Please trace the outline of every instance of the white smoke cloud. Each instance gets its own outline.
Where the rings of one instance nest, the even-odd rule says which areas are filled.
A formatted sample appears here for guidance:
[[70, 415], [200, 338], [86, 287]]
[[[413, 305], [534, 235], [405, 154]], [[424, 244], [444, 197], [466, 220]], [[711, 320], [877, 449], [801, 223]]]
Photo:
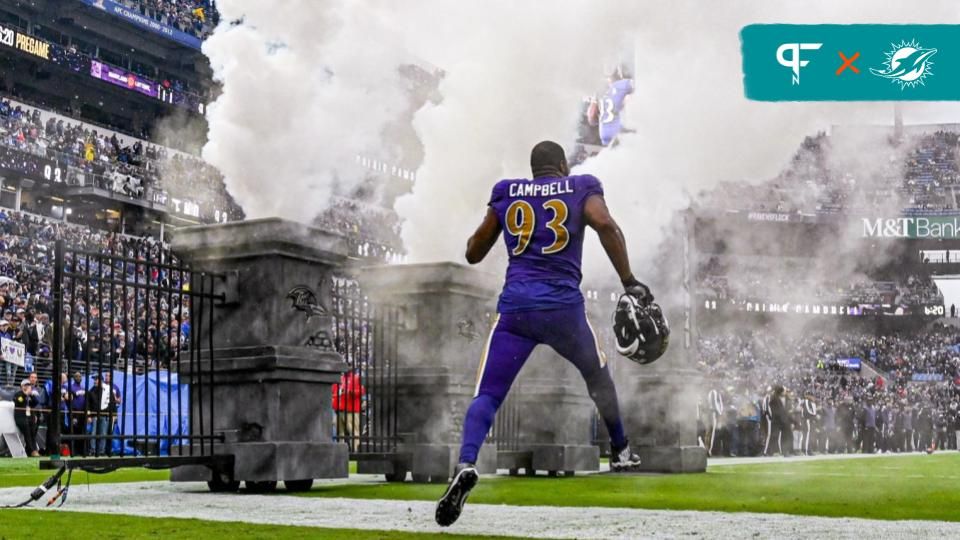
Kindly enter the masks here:
[[[893, 123], [890, 103], [764, 103], [747, 101], [743, 94], [739, 30], [750, 23], [956, 22], [958, 15], [953, 3], [943, 1], [908, 4], [893, 2], [804, 2], [792, 6], [759, 1], [711, 4], [689, 0], [638, 3], [569, 1], [545, 3], [457, 2], [460, 13], [436, 13], [456, 38], [444, 39], [442, 50], [418, 50], [448, 71], [441, 88], [444, 102], [421, 110], [415, 122], [427, 154], [412, 195], [398, 202], [398, 210], [406, 221], [403, 238], [414, 260], [461, 260], [465, 241], [482, 216], [490, 188], [498, 178], [527, 176], [528, 150], [541, 139], [551, 138], [571, 148], [579, 100], [603, 83], [602, 63], [628, 47], [636, 47], [636, 92], [628, 101], [626, 123], [638, 133], [623, 136], [620, 146], [586, 162], [578, 171], [595, 174], [604, 182], [609, 206], [625, 231], [637, 275], [655, 272], [650, 263], [673, 213], [687, 204], [688, 195], [723, 180], [763, 180], [776, 174], [786, 165], [804, 137], [839, 123]], [[584, 253], [585, 281], [610, 282], [615, 276], [592, 233]], [[912, 104], [904, 110], [908, 121], [943, 121], [959, 111], [955, 104]]]
[[[413, 119], [426, 154], [412, 194], [396, 202], [404, 222], [403, 239], [413, 261], [462, 260], [464, 242], [482, 216], [490, 189], [498, 178], [527, 176], [529, 148], [541, 139], [554, 139], [570, 148], [575, 137], [579, 99], [598, 90], [609, 61], [632, 47], [636, 51], [636, 92], [627, 103], [627, 124], [638, 132], [623, 136], [621, 146], [588, 161], [581, 169], [603, 179], [609, 205], [625, 231], [638, 275], [652, 272], [649, 262], [674, 211], [687, 203], [689, 194], [722, 180], [767, 179], [785, 166], [803, 137], [836, 124], [892, 122], [892, 105], [880, 103], [764, 103], [748, 101], [743, 97], [739, 31], [745, 24], [767, 22], [810, 23], [952, 23], [959, 19], [954, 3], [942, 0], [908, 3], [889, 1], [774, 3], [758, 0], [708, 4], [692, 0], [629, 3], [591, 0], [527, 1], [488, 0], [388, 2], [384, 1], [220, 0], [224, 23], [203, 46], [225, 91], [209, 109], [210, 135], [203, 156], [224, 171], [229, 189], [252, 217], [275, 215], [309, 220], [332, 193], [358, 179], [348, 171], [356, 154], [383, 155], [382, 128], [402, 112], [407, 102], [404, 85], [397, 80], [396, 65], [421, 58], [445, 70], [440, 104], [426, 104]], [[936, 103], [905, 106], [906, 121], [945, 121], [958, 111], [957, 105]], [[610, 280], [613, 273], [591, 234], [585, 252], [586, 280]]]
[[356, 155], [377, 156], [383, 154], [382, 129], [406, 107], [406, 96], [396, 68], [408, 57], [391, 21], [381, 19], [383, 10], [375, 3], [340, 0], [286, 0], [278, 3], [259, 0], [220, 0], [217, 4], [224, 21], [204, 44], [203, 51], [210, 59], [216, 78], [223, 86], [223, 94], [208, 107], [209, 135], [202, 156], [223, 172], [228, 188], [250, 218], [277, 216], [308, 222], [327, 206], [331, 194], [346, 193], [363, 178], [355, 163]]
[[[760, 181], [774, 176], [785, 167], [805, 136], [843, 124], [893, 124], [893, 106], [888, 103], [772, 103], [748, 101], [743, 95], [739, 29], [751, 23], [794, 23], [919, 22], [914, 7], [891, 3], [847, 3], [841, 8], [826, 2], [788, 5], [748, 1], [709, 10], [695, 2], [682, 2], [667, 9], [652, 9], [636, 34], [638, 51], [643, 51], [643, 71], [637, 73], [637, 90], [628, 103], [625, 122], [638, 132], [622, 136], [620, 147], [586, 162], [582, 168], [606, 180], [608, 204], [626, 233], [638, 275], [658, 272], [650, 264], [672, 214], [689, 202], [689, 196], [722, 180]], [[599, 277], [608, 281], [613, 276], [597, 243], [591, 242], [585, 252], [586, 279]], [[926, 22], [946, 22], [958, 18], [954, 8], [945, 2], [931, 2], [923, 14]], [[935, 112], [940, 121], [959, 110], [955, 105], [929, 104], [907, 107], [912, 112]], [[886, 160], [885, 148], [862, 146], [848, 151], [869, 154], [877, 150], [877, 157]]]
[[484, 213], [490, 190], [497, 179], [529, 175], [529, 149], [543, 138], [569, 143], [576, 131], [578, 103], [582, 96], [591, 93], [603, 76], [602, 57], [619, 54], [628, 42], [620, 31], [625, 25], [607, 25], [613, 17], [601, 16], [596, 2], [572, 1], [546, 3], [497, 1], [430, 4], [437, 18], [444, 21], [442, 33], [420, 36], [416, 44], [418, 53], [446, 71], [440, 87], [443, 102], [423, 108], [415, 117], [415, 126], [426, 151], [413, 194], [398, 201], [397, 210], [406, 221], [402, 238], [413, 260], [462, 260], [465, 240]]

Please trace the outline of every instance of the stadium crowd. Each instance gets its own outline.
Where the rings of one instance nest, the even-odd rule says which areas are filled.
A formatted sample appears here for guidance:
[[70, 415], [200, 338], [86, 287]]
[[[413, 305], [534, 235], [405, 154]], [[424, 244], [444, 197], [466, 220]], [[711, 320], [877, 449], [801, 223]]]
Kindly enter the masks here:
[[[150, 265], [148, 261], [174, 262], [172, 255], [154, 239], [132, 237], [96, 231], [89, 228], [52, 221], [36, 216], [0, 209], [0, 337], [24, 345], [24, 367], [4, 361], [3, 384], [11, 388], [22, 374], [28, 376], [30, 396], [26, 398], [35, 414], [28, 420], [32, 434], [25, 436], [29, 453], [43, 450], [43, 441], [36, 437], [38, 427], [45, 422], [52, 403], [53, 302], [52, 289], [55, 241], [62, 240], [80, 252], [68, 254], [65, 261], [63, 341], [64, 377], [70, 372], [75, 382], [61, 381], [63, 405], [69, 425], [63, 427], [78, 435], [92, 430], [97, 434], [111, 434], [120, 396], [91, 401], [89, 381], [103, 374], [104, 380], [92, 385], [109, 384], [109, 373], [113, 368], [135, 373], [169, 369], [189, 342], [191, 320], [188, 296], [178, 293], [188, 282], [189, 276], [167, 268]], [[84, 451], [106, 453], [106, 438]]]
[[854, 305], [906, 305], [943, 304], [943, 296], [932, 279], [918, 276], [908, 276], [905, 282], [859, 280], [849, 283], [823, 283], [797, 275], [786, 279], [766, 278], [759, 274], [704, 274], [698, 284], [698, 293], [709, 298], [780, 302], [824, 302], [847, 303]]
[[943, 295], [930, 276], [908, 275], [897, 281], [885, 280], [872, 280], [862, 277], [856, 279], [836, 281], [832, 276], [817, 277], [811, 267], [811, 260], [807, 258], [769, 257], [738, 257], [735, 262], [721, 262], [720, 257], [709, 257], [699, 269], [697, 277], [697, 293], [707, 298], [797, 303], [822, 302], [845, 303], [853, 305], [904, 305], [943, 304]]
[[[172, 261], [172, 256], [167, 249], [150, 237], [139, 238], [96, 231], [85, 227], [56, 222], [37, 216], [0, 209], [0, 297], [0, 308], [14, 338], [24, 344], [30, 370], [49, 368], [52, 334], [48, 326], [53, 315], [52, 286], [55, 241], [61, 239], [77, 250], [140, 261], [136, 264], [119, 260], [109, 261], [80, 253], [66, 260], [65, 270], [81, 276], [64, 280], [64, 328], [71, 332], [65, 336], [64, 348], [68, 361], [86, 364], [89, 359], [95, 363], [110, 352], [110, 341], [121, 358], [130, 358], [140, 370], [155, 364], [169, 365], [189, 332], [189, 305], [181, 305], [181, 296], [172, 294], [169, 298], [154, 291], [148, 297], [142, 288], [116, 286], [106, 294], [96, 285], [103, 279], [176, 288], [184, 283], [185, 277], [174, 271], [147, 265], [147, 261]], [[13, 383], [12, 374], [8, 373], [7, 385]]]
[[196, 201], [205, 201], [224, 211], [233, 219], [242, 218], [242, 212], [225, 187], [222, 176], [216, 169], [199, 159], [136, 139], [131, 144], [118, 138], [115, 133], [109, 136], [86, 124], [65, 122], [62, 117], [47, 114], [47, 120], [43, 122], [40, 110], [12, 104], [4, 98], [0, 103], [0, 144], [9, 148], [57, 160], [67, 165], [69, 172], [65, 182], [74, 184], [93, 185], [137, 199], [143, 199], [155, 192], [168, 196]]
[[[218, 170], [198, 158], [136, 139], [125, 141], [112, 134], [108, 137], [89, 125], [65, 122], [63, 118], [50, 115], [43, 121], [40, 110], [11, 104], [8, 100], [0, 100], [0, 146], [57, 160], [68, 165], [68, 176], [63, 180], [70, 184], [93, 185], [136, 199], [149, 198], [154, 201], [165, 201], [167, 197], [193, 201], [203, 201], [216, 209], [214, 221], [226, 221], [241, 218], [243, 213], [226, 188], [223, 178]], [[399, 234], [400, 222], [396, 212], [350, 199], [337, 198], [317, 219], [314, 225], [344, 234], [348, 239], [352, 254], [357, 257], [396, 262], [402, 261], [404, 257]]]
[[[921, 331], [902, 330], [865, 333], [834, 330], [786, 337], [773, 328], [764, 327], [701, 335], [696, 348], [700, 365], [710, 382], [710, 391], [700, 403], [701, 439], [713, 455], [749, 455], [782, 453], [902, 451], [957, 447], [960, 418], [960, 329], [936, 324]], [[806, 138], [786, 169], [775, 178], [760, 184], [730, 183], [701, 194], [697, 203], [704, 208], [811, 215], [841, 213], [852, 215], [883, 215], [887, 212], [930, 215], [957, 210], [952, 188], [958, 183], [958, 134], [939, 130], [933, 133], [909, 133], [876, 146], [867, 156], [846, 156], [843, 149], [859, 134], [817, 135]], [[902, 306], [924, 305], [943, 306], [944, 297], [930, 276], [905, 273], [883, 279], [837, 278], [834, 271], [817, 271], [809, 258], [759, 256], [737, 257], [709, 257], [696, 274], [697, 294], [711, 299], [780, 302]]]
[[314, 220], [314, 225], [323, 229], [337, 232], [347, 237], [350, 244], [350, 250], [355, 257], [376, 259], [394, 263], [404, 261], [405, 257], [400, 236], [400, 221], [398, 215], [392, 210], [377, 207], [352, 199], [338, 198], [333, 200], [331, 205]]
[[[701, 439], [713, 455], [742, 455], [838, 452], [888, 452], [957, 448], [956, 431], [960, 430], [960, 348], [960, 328], [936, 325], [921, 333], [872, 335], [838, 331], [787, 338], [767, 328], [703, 335], [696, 344], [700, 367], [705, 373], [711, 389], [700, 403], [699, 424]], [[866, 371], [871, 363], [879, 371], [877, 376], [863, 376], [854, 366]]]
[[[189, 82], [173, 76], [159, 69], [134, 62], [124, 67], [114, 66], [119, 69], [128, 70], [141, 78], [157, 83], [163, 90], [172, 92], [170, 98], [174, 104], [184, 106], [190, 110], [197, 110], [199, 106], [207, 102], [210, 94], [208, 89], [192, 86]], [[86, 75], [90, 73], [92, 64], [95, 61], [111, 67], [111, 62], [105, 62], [102, 53], [93, 45], [81, 42], [80, 44], [61, 45], [55, 42], [47, 42], [49, 58], [52, 63], [75, 73]]]
[[955, 211], [958, 207], [952, 188], [960, 182], [960, 167], [957, 162], [958, 134], [949, 130], [930, 133], [904, 135], [899, 139], [887, 138], [888, 147], [878, 149], [876, 144], [870, 145], [871, 151], [865, 159], [874, 159], [874, 163], [845, 163], [843, 150], [834, 151], [834, 146], [844, 148], [852, 141], [840, 140], [823, 132], [806, 138], [788, 166], [776, 177], [758, 184], [743, 182], [724, 182], [718, 188], [700, 193], [696, 203], [702, 207], [729, 210], [758, 211], [791, 214], [825, 214], [869, 212], [879, 210], [899, 210], [916, 215], [934, 215], [947, 211]]
[[219, 13], [216, 7], [215, 0], [117, 0], [122, 4], [131, 9], [138, 11], [143, 15], [165, 25], [170, 26], [203, 39], [212, 32], [219, 20]]
[[[63, 340], [64, 368], [61, 392], [68, 424], [63, 428], [75, 435], [86, 433], [104, 435], [89, 445], [75, 444], [72, 452], [102, 455], [112, 450], [109, 434], [113, 433], [122, 395], [108, 377], [113, 368], [137, 374], [175, 369], [179, 356], [189, 343], [191, 324], [189, 295], [176, 293], [188, 285], [189, 275], [148, 264], [148, 260], [172, 263], [175, 259], [163, 245], [150, 237], [138, 238], [92, 230], [86, 227], [49, 220], [43, 217], [0, 209], [0, 337], [24, 344], [25, 364], [22, 368], [5, 361], [0, 387], [15, 388], [20, 377], [28, 376], [18, 395], [35, 413], [27, 421], [25, 439], [29, 452], [45, 452], [43, 437], [37, 437], [39, 428], [47, 425], [52, 399], [53, 307], [52, 292], [54, 244], [59, 239], [83, 252], [68, 255], [65, 263]], [[337, 318], [335, 347], [345, 353], [350, 346], [357, 350], [370, 349], [364, 342], [368, 320]], [[345, 222], [357, 228], [373, 226], [347, 215], [358, 208], [346, 202], [336, 206]], [[359, 301], [359, 291], [354, 287], [338, 288], [338, 301]], [[112, 388], [107, 398], [91, 400], [89, 396], [100, 388]], [[346, 324], [362, 325], [348, 331]], [[94, 379], [102, 373], [105, 380]]]

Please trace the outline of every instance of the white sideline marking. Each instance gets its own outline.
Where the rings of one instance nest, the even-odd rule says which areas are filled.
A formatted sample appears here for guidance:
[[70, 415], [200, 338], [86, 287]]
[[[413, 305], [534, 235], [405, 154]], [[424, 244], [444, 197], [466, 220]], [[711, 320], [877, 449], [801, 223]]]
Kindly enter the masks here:
[[[894, 521], [796, 516], [775, 514], [648, 510], [615, 508], [522, 506], [468, 504], [461, 519], [453, 527], [442, 529], [433, 522], [435, 503], [431, 501], [368, 500], [333, 498], [310, 498], [280, 495], [211, 494], [204, 484], [175, 484], [163, 482], [127, 484], [92, 484], [87, 490], [75, 490], [63, 510], [139, 516], [192, 518], [219, 521], [416, 532], [448, 532], [461, 534], [594, 539], [623, 538], [759, 538], [862, 539], [864, 535], [880, 538], [913, 538], [960, 537], [960, 523], [925, 521]], [[0, 488], [0, 504], [20, 501], [30, 488]], [[437, 486], [438, 497], [443, 486]]]
[[[819, 476], [842, 477], [850, 477], [863, 478], [864, 474], [858, 474], [834, 472], [828, 472], [806, 471], [802, 472], [790, 471], [734, 471], [728, 467], [709, 472], [712, 474], [731, 475], [768, 476], [794, 476], [815, 477]], [[875, 474], [871, 473], [869, 478], [919, 478], [942, 479], [960, 479], [960, 476], [954, 475], [921, 475], [915, 474], [907, 475], [885, 474]]]
[[[869, 454], [825, 454], [810, 456], [794, 456], [786, 458], [780, 456], [762, 457], [738, 457], [708, 458], [708, 467], [722, 467], [740, 465], [763, 464], [784, 464], [819, 461], [884, 458], [913, 457], [927, 455], [923, 452], [905, 453]], [[939, 451], [944, 454], [956, 454], [956, 451]]]

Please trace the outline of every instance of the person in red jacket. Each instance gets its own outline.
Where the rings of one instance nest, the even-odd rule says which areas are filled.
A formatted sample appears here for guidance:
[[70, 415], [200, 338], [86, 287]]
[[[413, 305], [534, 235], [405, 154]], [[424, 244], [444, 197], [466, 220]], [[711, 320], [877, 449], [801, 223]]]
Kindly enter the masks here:
[[364, 406], [365, 389], [362, 383], [362, 377], [359, 369], [354, 369], [343, 373], [339, 383], [332, 385], [332, 405], [337, 421], [337, 433], [340, 440], [347, 443], [350, 451], [355, 451], [359, 443], [359, 437], [361, 433], [361, 427], [360, 416]]

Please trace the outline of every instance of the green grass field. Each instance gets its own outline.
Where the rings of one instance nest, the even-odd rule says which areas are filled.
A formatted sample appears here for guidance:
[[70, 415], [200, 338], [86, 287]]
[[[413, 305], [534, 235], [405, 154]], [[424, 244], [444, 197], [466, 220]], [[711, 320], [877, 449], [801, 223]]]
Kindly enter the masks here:
[[[897, 456], [848, 460], [829, 460], [711, 467], [708, 473], [692, 475], [645, 475], [631, 476], [593, 475], [568, 478], [484, 477], [469, 499], [473, 503], [524, 505], [587, 506], [685, 510], [737, 511], [881, 519], [914, 519], [960, 521], [960, 452], [929, 455]], [[415, 500], [435, 500], [443, 493], [443, 485], [384, 484], [317, 487], [301, 496]]]
[[[48, 478], [54, 471], [40, 470], [38, 463], [42, 458], [26, 458], [24, 459], [0, 459], [0, 488], [20, 486], [36, 486]], [[73, 481], [78, 484], [97, 483], [142, 482], [149, 481], [164, 481], [169, 480], [170, 474], [168, 470], [152, 470], [140, 468], [130, 468], [102, 474], [93, 474], [75, 470]], [[350, 462], [350, 474], [356, 473], [356, 462]]]
[[[70, 538], [92, 537], [107, 539], [143, 538], [190, 539], [201, 537], [229, 537], [233, 539], [257, 538], [294, 539], [322, 538], [336, 540], [370, 539], [399, 540], [442, 536], [386, 531], [372, 531], [250, 524], [186, 519], [139, 517], [116, 515], [106, 516], [88, 513], [65, 512], [55, 513], [26, 510], [0, 510], [0, 540], [27, 538], [62, 537], [63, 531], [70, 531]], [[23, 459], [0, 459], [0, 488], [23, 486], [25, 498], [31, 489], [47, 479], [54, 471], [38, 470], [39, 458]], [[88, 483], [109, 483], [163, 481], [169, 480], [169, 471], [132, 468], [101, 474], [91, 474], [79, 471], [74, 473], [72, 493], [74, 497], [81, 496], [82, 485]], [[442, 538], [461, 539], [478, 538], [493, 539], [497, 537], [444, 534]], [[351, 473], [356, 471], [355, 463], [351, 463]]]
[[[0, 459], [0, 488], [20, 486], [36, 486], [51, 476], [54, 471], [48, 470], [40, 470], [38, 463], [43, 458], [25, 458], [23, 459]], [[121, 469], [107, 474], [91, 474], [75, 470], [73, 480], [74, 484], [158, 481], [164, 481], [169, 480], [170, 475], [168, 470], [152, 470], [136, 468], [132, 469]]]
[[[632, 508], [779, 513], [836, 517], [960, 521], [960, 452], [929, 455], [895, 456], [853, 460], [787, 461], [773, 463], [711, 467], [705, 475], [585, 475], [569, 478], [484, 476], [471, 497], [471, 503], [526, 505], [622, 507]], [[210, 535], [229, 535], [233, 538], [413, 538], [419, 535], [362, 531], [254, 525], [182, 519], [164, 519], [72, 513], [35, 513], [30, 511], [0, 510], [0, 538], [49, 536], [70, 529], [71, 537], [89, 534], [107, 538], [191, 538]], [[408, 500], [436, 500], [446, 487], [440, 485], [392, 484], [383, 482], [318, 486], [300, 496]], [[0, 460], [0, 486], [35, 486], [49, 474], [36, 470], [36, 460]], [[166, 480], [167, 472], [132, 469], [101, 475], [89, 475], [90, 482], [117, 482]], [[75, 487], [88, 481], [86, 472], [74, 476]], [[22, 526], [29, 535], [16, 532]], [[124, 533], [111, 536], [113, 530]], [[79, 489], [73, 496], [83, 496]]]
[[379, 531], [251, 524], [234, 522], [221, 522], [190, 519], [152, 518], [70, 512], [53, 513], [24, 510], [0, 510], [0, 540], [11, 540], [47, 538], [61, 538], [68, 539], [95, 538], [99, 540], [153, 539], [175, 539], [192, 540], [201, 538], [260, 539], [311, 539], [322, 538], [326, 540], [405, 540], [417, 538], [439, 538], [455, 540], [478, 538], [489, 540], [510, 537], [476, 536], [449, 534], [419, 534], [390, 531]]

